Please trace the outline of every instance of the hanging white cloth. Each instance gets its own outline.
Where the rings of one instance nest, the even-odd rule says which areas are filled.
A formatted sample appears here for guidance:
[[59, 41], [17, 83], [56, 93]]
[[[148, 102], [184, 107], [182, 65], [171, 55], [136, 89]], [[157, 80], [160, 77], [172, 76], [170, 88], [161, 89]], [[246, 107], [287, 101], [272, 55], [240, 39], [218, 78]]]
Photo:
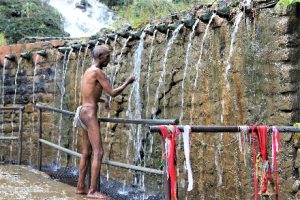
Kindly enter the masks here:
[[184, 126], [183, 139], [184, 143], [184, 147], [185, 163], [185, 168], [187, 169], [188, 177], [188, 189], [186, 190], [191, 191], [193, 188], [193, 177], [191, 165], [190, 160], [190, 143], [189, 145], [190, 138], [189, 136], [191, 131], [191, 127], [189, 125], [185, 125], [187, 126]]

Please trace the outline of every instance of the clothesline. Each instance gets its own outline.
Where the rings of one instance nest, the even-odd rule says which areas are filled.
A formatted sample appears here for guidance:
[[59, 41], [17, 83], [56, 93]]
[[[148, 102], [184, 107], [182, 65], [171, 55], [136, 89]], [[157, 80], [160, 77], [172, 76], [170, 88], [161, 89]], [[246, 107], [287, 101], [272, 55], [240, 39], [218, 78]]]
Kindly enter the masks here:
[[[247, 126], [246, 125], [243, 125], [239, 126], [190, 126], [191, 128], [191, 132], [197, 133], [204, 132], [212, 133], [225, 132], [235, 132], [237, 133], [242, 131], [243, 130], [248, 129], [249, 133], [251, 130], [251, 125]], [[298, 126], [268, 126], [268, 131], [272, 131], [272, 128], [275, 127], [282, 133], [285, 132], [299, 132], [300, 134], [300, 127]], [[150, 133], [151, 132], [160, 132], [160, 126], [149, 126]], [[181, 131], [185, 130], [184, 129], [184, 125], [178, 125], [177, 128]]]

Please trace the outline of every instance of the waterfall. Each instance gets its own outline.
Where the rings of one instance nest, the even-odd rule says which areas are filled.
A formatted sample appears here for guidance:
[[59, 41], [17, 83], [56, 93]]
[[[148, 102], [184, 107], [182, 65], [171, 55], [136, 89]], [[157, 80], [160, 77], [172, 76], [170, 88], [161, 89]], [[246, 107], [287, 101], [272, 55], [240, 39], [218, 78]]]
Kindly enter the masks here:
[[154, 32], [152, 38], [150, 50], [150, 53], [148, 59], [147, 77], [147, 96], [146, 113], [146, 118], [148, 118], [149, 103], [150, 97], [150, 80], [151, 66], [152, 56], [154, 47], [153, 43], [154, 44], [155, 39], [157, 31], [158, 30], [154, 30]]
[[189, 40], [186, 52], [185, 66], [184, 71], [182, 83], [181, 90], [181, 109], [179, 121], [179, 124], [182, 124], [182, 120], [184, 113], [184, 108], [183, 110], [184, 104], [184, 86], [185, 80], [189, 66], [190, 54], [190, 49], [192, 45], [192, 38], [194, 34], [196, 26], [197, 26], [200, 20], [198, 19], [197, 19], [194, 24], [192, 28], [192, 31], [189, 36]]
[[200, 45], [200, 53], [198, 61], [196, 65], [196, 75], [193, 86], [192, 98], [191, 105], [190, 123], [191, 125], [193, 122], [193, 115], [195, 101], [194, 103], [195, 94], [197, 85], [197, 82], [199, 74], [199, 69], [201, 65], [202, 55], [203, 53], [204, 43], [207, 36], [210, 25], [211, 24], [213, 19], [216, 15], [215, 12], [211, 17], [206, 27], [205, 32]]
[[228, 90], [230, 90], [230, 83], [228, 79], [228, 73], [231, 68], [231, 60], [234, 49], [234, 46], [235, 38], [239, 25], [243, 15], [243, 12], [240, 12], [237, 16], [234, 23], [233, 33], [232, 31], [231, 36], [230, 49], [228, 58], [226, 62], [227, 64], [227, 68], [226, 66], [224, 77], [226, 81], [226, 85]]
[[[152, 109], [152, 114], [156, 119], [156, 115], [158, 104], [159, 95], [160, 91], [160, 88], [162, 84], [165, 84], [165, 80], [166, 68], [167, 61], [169, 50], [170, 50], [172, 45], [177, 37], [180, 30], [183, 26], [183, 24], [180, 24], [174, 31], [171, 38], [168, 43], [167, 46], [166, 50], [164, 54], [165, 55], [163, 61], [163, 68], [160, 77], [157, 89], [155, 95], [154, 103]], [[165, 86], [163, 92], [165, 93]]]
[[85, 5], [78, 0], [49, 0], [49, 4], [53, 7], [57, 9], [58, 12], [63, 16], [64, 20], [64, 25], [65, 31], [69, 33], [71, 37], [88, 37], [93, 35], [97, 33], [100, 29], [109, 27], [113, 21], [113, 12], [109, 10], [107, 6], [101, 3], [97, 0], [85, 0]]

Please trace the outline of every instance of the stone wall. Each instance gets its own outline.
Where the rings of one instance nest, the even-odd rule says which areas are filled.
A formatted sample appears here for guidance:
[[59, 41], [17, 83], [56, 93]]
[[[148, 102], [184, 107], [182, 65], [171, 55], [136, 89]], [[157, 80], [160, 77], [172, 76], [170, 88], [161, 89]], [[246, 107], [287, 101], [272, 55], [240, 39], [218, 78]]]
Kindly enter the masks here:
[[[150, 59], [152, 36], [146, 34], [141, 66], [140, 91], [142, 107], [142, 118], [151, 118], [151, 111], [154, 106], [156, 118], [180, 118], [181, 110], [185, 111], [180, 124], [203, 125], [250, 125], [255, 124], [278, 125], [292, 125], [300, 120], [299, 100], [300, 94], [299, 42], [300, 22], [297, 12], [292, 12], [287, 15], [278, 15], [271, 9], [263, 9], [253, 18], [244, 16], [238, 27], [233, 44], [232, 56], [230, 59], [231, 35], [233, 31], [234, 16], [230, 21], [224, 20], [220, 25], [215, 19], [209, 29], [203, 47], [202, 58], [198, 66], [201, 46], [207, 22], [199, 24], [193, 37], [188, 62], [187, 75], [184, 81], [184, 90], [182, 90], [183, 76], [186, 64], [186, 53], [191, 29], [183, 27], [170, 49], [167, 57], [165, 82], [160, 89], [157, 104], [154, 105], [156, 92], [163, 69], [163, 63], [166, 53], [166, 34], [157, 32], [153, 45], [153, 53]], [[183, 167], [184, 161], [182, 139], [178, 136], [177, 158], [179, 195], [181, 200], [186, 196], [190, 199], [253, 199], [253, 164], [249, 145], [244, 152], [240, 152], [237, 134], [229, 133], [210, 134], [206, 133], [191, 133], [191, 158], [194, 180], [194, 189], [190, 192], [186, 192], [187, 182], [187, 175]], [[47, 50], [48, 56], [36, 65], [37, 69], [36, 78], [37, 92], [36, 97], [38, 102], [73, 111], [80, 102], [80, 73], [91, 64], [90, 53], [91, 49], [73, 52], [68, 63], [68, 54], [63, 54], [56, 48], [50, 46]], [[145, 156], [142, 165], [158, 169], [162, 167], [161, 158], [160, 139], [157, 133], [147, 134], [147, 127], [142, 127], [142, 145], [147, 151], [140, 153], [135, 152], [136, 140], [135, 127], [122, 124], [102, 123], [102, 136], [106, 153], [104, 158], [127, 163], [136, 163], [135, 155], [139, 154]], [[280, 190], [279, 199], [294, 199], [299, 197], [298, 188], [299, 184], [299, 138], [298, 134], [283, 133], [281, 143], [281, 150], [278, 161], [280, 170], [279, 176]], [[19, 77], [20, 82], [26, 85], [24, 92], [17, 90], [17, 104], [25, 105], [24, 131], [25, 139], [24, 159], [34, 165], [36, 161], [37, 151], [37, 114], [32, 105], [32, 85], [34, 61], [34, 57], [32, 62], [21, 62], [24, 70]], [[118, 37], [116, 43], [111, 39], [109, 43], [112, 50], [112, 61], [105, 71], [109, 77], [113, 74], [113, 70], [120, 63], [120, 69], [117, 74], [115, 86], [119, 85], [134, 71], [134, 54], [140, 40], [130, 40], [124, 49], [125, 38]], [[44, 137], [55, 142], [62, 136], [61, 145], [80, 151], [80, 136], [71, 126], [72, 119], [49, 112], [44, 112]], [[113, 99], [111, 112], [106, 112], [101, 105], [99, 116], [127, 118], [126, 112], [130, 101], [134, 109], [134, 100], [130, 99], [130, 86], [119, 96]], [[13, 79], [16, 69], [16, 63], [7, 68], [7, 74], [4, 81], [5, 89], [5, 106], [12, 105]], [[131, 183], [140, 176], [132, 172], [128, 176], [126, 171], [109, 167], [110, 177], [125, 179]], [[163, 178], [146, 175], [145, 183], [153, 182], [149, 188], [159, 190]], [[45, 161], [56, 161], [56, 152], [46, 148]], [[77, 162], [62, 154], [61, 161], [64, 165], [71, 165]], [[5, 127], [4, 134], [10, 135], [9, 114], [4, 117]], [[61, 99], [63, 69], [66, 69], [65, 83], [66, 93]], [[196, 90], [193, 89], [198, 67], [198, 74]], [[147, 90], [148, 77], [149, 79], [149, 102]], [[181, 94], [185, 94], [182, 108]], [[153, 142], [153, 151], [150, 151], [151, 142]], [[108, 167], [103, 167], [104, 175]], [[20, 100], [27, 96], [27, 101]], [[171, 31], [167, 39], [172, 37]], [[118, 59], [122, 53], [122, 60]]]

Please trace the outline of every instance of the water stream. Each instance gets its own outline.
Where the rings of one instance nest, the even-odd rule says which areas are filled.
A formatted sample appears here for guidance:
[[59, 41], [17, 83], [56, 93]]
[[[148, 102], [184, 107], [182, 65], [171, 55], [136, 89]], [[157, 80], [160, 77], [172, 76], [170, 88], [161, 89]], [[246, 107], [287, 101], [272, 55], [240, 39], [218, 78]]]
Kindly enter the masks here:
[[154, 43], [157, 31], [158, 30], [154, 30], [154, 31], [151, 42], [150, 53], [148, 59], [147, 76], [147, 94], [146, 111], [146, 118], [149, 118], [149, 108], [150, 92], [150, 82], [151, 66], [152, 56], [154, 47]]
[[[152, 115], [155, 119], [156, 117], [157, 110], [160, 91], [161, 86], [165, 84], [165, 80], [166, 68], [169, 50], [171, 49], [172, 45], [177, 37], [180, 30], [183, 26], [183, 24], [180, 24], [174, 31], [171, 38], [168, 42], [165, 52], [164, 51], [163, 68], [160, 77], [157, 89], [156, 90], [155, 96], [154, 99], [154, 103], [152, 109]], [[165, 94], [165, 87], [164, 85], [163, 94], [164, 96]], [[164, 114], [165, 116], [165, 113]]]
[[206, 27], [205, 32], [201, 41], [200, 48], [200, 53], [198, 61], [195, 68], [196, 68], [196, 76], [194, 81], [193, 88], [191, 104], [190, 125], [191, 124], [193, 124], [194, 107], [195, 102], [194, 102], [197, 85], [198, 78], [199, 74], [199, 67], [201, 70], [201, 65], [203, 50], [205, 42], [208, 32], [210, 25], [212, 22], [212, 21], [216, 15], [215, 12], [211, 17]]
[[[141, 119], [142, 117], [142, 106], [140, 90], [141, 67], [142, 59], [142, 55], [144, 48], [144, 42], [145, 32], [142, 32], [140, 39], [139, 45], [135, 51], [133, 59], [134, 59], [134, 69], [133, 73], [135, 77], [135, 81], [133, 83], [132, 87], [128, 101], [128, 105], [127, 116], [131, 119]], [[142, 127], [141, 124], [137, 124], [135, 129], [133, 124], [131, 131], [136, 134], [135, 135], [134, 144], [133, 144], [135, 148], [135, 163], [139, 165], [140, 165], [142, 161], [140, 153], [142, 151], [141, 130]], [[134, 114], [131, 108], [131, 104], [132, 94], [134, 98]], [[138, 183], [139, 185], [143, 183]], [[139, 182], [140, 180], [136, 181]]]
[[226, 85], [228, 90], [230, 90], [230, 81], [228, 79], [228, 73], [231, 68], [231, 60], [233, 53], [235, 49], [234, 46], [236, 34], [237, 33], [240, 22], [243, 16], [243, 12], [240, 12], [237, 16], [234, 23], [233, 28], [233, 32], [231, 34], [231, 39], [230, 46], [229, 55], [226, 62], [227, 64], [225, 71], [224, 77], [226, 81]]
[[[14, 107], [16, 103], [16, 99], [17, 87], [18, 87], [17, 84], [18, 75], [20, 68], [20, 64], [22, 60], [22, 57], [20, 57], [17, 63], [17, 69], [15, 73], [14, 84], [14, 94], [13, 101], [13, 105]], [[15, 135], [14, 134], [14, 123], [15, 115], [15, 111], [12, 111], [11, 118], [11, 136]], [[12, 161], [13, 144], [13, 141], [11, 141], [10, 146], [10, 161]]]
[[198, 19], [197, 19], [194, 24], [192, 28], [192, 31], [189, 36], [189, 39], [186, 52], [185, 66], [184, 71], [182, 83], [181, 88], [181, 109], [179, 121], [179, 124], [182, 124], [182, 120], [184, 115], [184, 95], [185, 97], [184, 91], [185, 81], [187, 73], [188, 71], [189, 73], [189, 67], [190, 53], [190, 49], [192, 45], [192, 39], [194, 35], [196, 26], [197, 26], [200, 20]]
[[117, 61], [118, 59], [117, 65], [116, 65], [114, 70], [112, 70], [112, 74], [113, 73], [111, 76], [111, 84], [113, 88], [114, 86], [114, 85], [117, 73], [119, 72], [121, 60], [122, 60], [122, 56], [127, 45], [127, 44], [132, 37], [130, 36], [129, 36], [124, 43], [121, 49], [120, 55], [118, 56]]
[[[68, 53], [68, 51], [65, 52], [64, 57], [64, 61], [65, 65], [63, 65], [62, 72], [61, 86], [60, 90], [61, 94], [60, 99], [60, 109], [62, 110], [63, 108], [64, 96], [66, 92], [65, 85], [65, 80], [68, 69], [68, 67], [70, 59], [73, 49], [72, 47], [71, 49]], [[56, 143], [60, 146], [61, 146], [62, 132], [62, 120], [63, 116], [61, 112], [59, 120], [59, 125], [58, 140], [57, 138], [58, 143]], [[57, 152], [57, 157], [56, 162], [59, 166], [60, 162], [61, 156], [59, 149]], [[66, 62], [65, 61], [66, 55], [68, 54]]]

